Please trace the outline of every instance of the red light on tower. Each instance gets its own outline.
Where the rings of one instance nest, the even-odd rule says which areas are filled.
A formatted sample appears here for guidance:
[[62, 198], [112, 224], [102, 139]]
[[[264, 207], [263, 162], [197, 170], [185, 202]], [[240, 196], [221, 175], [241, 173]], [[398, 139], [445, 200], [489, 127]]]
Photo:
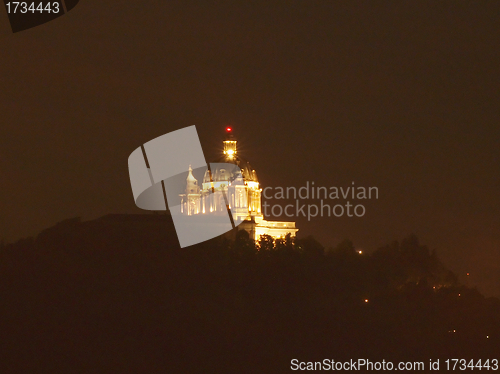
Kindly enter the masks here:
[[227, 133], [231, 133], [232, 132], [232, 128], [230, 127], [226, 127], [226, 131]]

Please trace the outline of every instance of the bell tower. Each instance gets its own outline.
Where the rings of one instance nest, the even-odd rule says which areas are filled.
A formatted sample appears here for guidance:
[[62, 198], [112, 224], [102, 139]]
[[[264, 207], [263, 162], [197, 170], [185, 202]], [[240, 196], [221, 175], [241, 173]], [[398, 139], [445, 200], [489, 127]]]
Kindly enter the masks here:
[[181, 204], [182, 204], [181, 211], [187, 213], [187, 215], [200, 214], [200, 190], [197, 179], [193, 176], [192, 171], [191, 165], [189, 165], [189, 170], [188, 175], [186, 179], [186, 187], [185, 194], [181, 195], [182, 199]]
[[232, 128], [230, 127], [226, 127], [226, 138], [223, 142], [224, 146], [223, 153], [226, 157], [227, 158], [232, 160], [236, 157], [237, 153], [237, 141], [233, 139]]

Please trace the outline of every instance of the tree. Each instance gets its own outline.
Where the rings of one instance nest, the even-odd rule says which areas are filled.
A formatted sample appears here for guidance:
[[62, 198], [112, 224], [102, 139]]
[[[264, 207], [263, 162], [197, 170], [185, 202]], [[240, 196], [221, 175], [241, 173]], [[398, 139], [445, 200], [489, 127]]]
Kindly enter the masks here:
[[256, 248], [254, 240], [251, 239], [248, 232], [245, 230], [239, 230], [236, 234], [234, 245], [234, 249], [237, 254], [242, 257], [247, 257], [255, 254]]
[[305, 254], [312, 255], [324, 255], [324, 247], [311, 235], [310, 235], [305, 238], [295, 240], [295, 245], [297, 249]]
[[356, 252], [352, 241], [348, 239], [345, 239], [339, 243], [334, 249], [333, 247], [333, 254], [341, 256], [348, 256], [356, 254]]
[[274, 240], [272, 236], [265, 234], [260, 236], [258, 243], [259, 243], [258, 248], [260, 253], [261, 252], [272, 251], [274, 248]]

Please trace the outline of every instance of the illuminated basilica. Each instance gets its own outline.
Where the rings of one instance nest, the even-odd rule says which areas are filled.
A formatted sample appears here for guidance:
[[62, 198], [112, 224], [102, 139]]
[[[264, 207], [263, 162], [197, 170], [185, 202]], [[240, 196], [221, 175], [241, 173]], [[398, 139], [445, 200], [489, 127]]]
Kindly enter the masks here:
[[[223, 143], [223, 150], [221, 158], [215, 163], [211, 163], [211, 170], [206, 170], [201, 188], [193, 174], [191, 166], [186, 180], [186, 187], [184, 193], [180, 195], [182, 213], [188, 215], [195, 215], [209, 213], [214, 214], [226, 214], [230, 210], [235, 226], [248, 232], [252, 239], [259, 240], [260, 236], [266, 234], [275, 238], [284, 238], [289, 232], [293, 237], [298, 230], [295, 226], [295, 222], [268, 221], [264, 219], [261, 208], [261, 190], [255, 170], [251, 168], [249, 163], [240, 157], [237, 151], [237, 142], [232, 135], [232, 129], [228, 127], [226, 131], [227, 136]], [[228, 164], [235, 165], [234, 169]]]

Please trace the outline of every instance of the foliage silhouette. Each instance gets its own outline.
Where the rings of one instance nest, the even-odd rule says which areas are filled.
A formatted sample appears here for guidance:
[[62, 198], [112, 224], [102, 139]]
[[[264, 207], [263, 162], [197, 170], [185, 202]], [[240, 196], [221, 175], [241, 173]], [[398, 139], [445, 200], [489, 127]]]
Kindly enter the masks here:
[[179, 248], [171, 218], [165, 215], [111, 215], [93, 221], [67, 220], [31, 238], [4, 245], [0, 252], [0, 297], [3, 305], [0, 323], [3, 341], [8, 350], [1, 350], [0, 372], [64, 372], [121, 373], [154, 372], [187, 373], [205, 372], [230, 373], [289, 372], [291, 358], [313, 361], [331, 358], [338, 360], [363, 358], [399, 361], [458, 357], [485, 358], [498, 356], [500, 329], [500, 300], [484, 297], [476, 290], [459, 285], [453, 273], [446, 269], [436, 255], [412, 236], [379, 249], [370, 254], [357, 254], [351, 241], [344, 241], [326, 253], [323, 246], [312, 237], [295, 240], [289, 236], [282, 239], [262, 238], [256, 243], [244, 231], [234, 232], [233, 241], [223, 236], [185, 249]]

